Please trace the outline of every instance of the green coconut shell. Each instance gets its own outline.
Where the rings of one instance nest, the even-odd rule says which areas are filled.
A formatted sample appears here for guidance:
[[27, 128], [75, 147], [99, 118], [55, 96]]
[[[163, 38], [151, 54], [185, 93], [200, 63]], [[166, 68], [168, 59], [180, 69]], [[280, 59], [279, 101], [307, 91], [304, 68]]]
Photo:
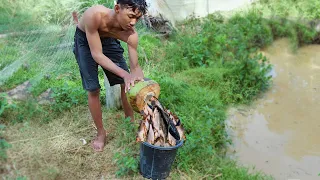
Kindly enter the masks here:
[[145, 78], [144, 81], [140, 81], [135, 83], [134, 87], [130, 86], [130, 91], [128, 91], [126, 95], [128, 100], [128, 101], [133, 109], [135, 111], [139, 113], [143, 110], [144, 107], [151, 97], [155, 97], [158, 98], [160, 94], [160, 88], [159, 84], [155, 81], [150, 79]]

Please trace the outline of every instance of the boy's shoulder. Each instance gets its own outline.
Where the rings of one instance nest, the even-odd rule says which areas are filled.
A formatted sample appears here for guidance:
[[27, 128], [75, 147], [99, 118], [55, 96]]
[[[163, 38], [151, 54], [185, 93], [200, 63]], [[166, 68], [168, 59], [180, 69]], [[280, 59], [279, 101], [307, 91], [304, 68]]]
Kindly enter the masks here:
[[111, 9], [108, 8], [103, 5], [95, 5], [93, 6], [92, 6], [87, 9], [83, 12], [83, 16], [95, 16], [100, 14], [103, 15], [109, 15], [111, 13]]
[[87, 10], [92, 9], [96, 10], [103, 9], [110, 9], [105, 6], [100, 4], [101, 5], [94, 5], [87, 9]]

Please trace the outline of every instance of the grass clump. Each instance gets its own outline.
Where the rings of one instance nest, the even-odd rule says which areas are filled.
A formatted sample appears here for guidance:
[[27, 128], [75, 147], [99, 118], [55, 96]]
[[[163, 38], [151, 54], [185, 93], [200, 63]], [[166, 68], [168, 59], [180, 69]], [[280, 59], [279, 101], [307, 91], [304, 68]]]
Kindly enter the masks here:
[[255, 3], [256, 7], [260, 9], [265, 15], [270, 16], [274, 16], [292, 18], [299, 18], [303, 19], [312, 20], [320, 19], [320, 2], [317, 0], [284, 0], [280, 1], [276, 0], [260, 0]]
[[[205, 67], [214, 64], [246, 59], [250, 54], [255, 52], [259, 48], [268, 45], [272, 42], [272, 34], [270, 28], [260, 15], [256, 11], [251, 11], [243, 15], [237, 14], [227, 20], [219, 14], [213, 14], [200, 21], [193, 22], [193, 25], [183, 29], [181, 33], [177, 33], [174, 40], [180, 43], [175, 43], [167, 49], [168, 55], [166, 59], [170, 59], [168, 65], [173, 64], [176, 70], [183, 70], [189, 68], [202, 66]], [[181, 25], [185, 26], [190, 23], [188, 21]], [[196, 21], [192, 19], [191, 21]]]
[[130, 121], [130, 118], [126, 118], [120, 125], [116, 127], [115, 134], [115, 136], [123, 137], [122, 140], [117, 142], [116, 145], [120, 150], [118, 152], [114, 153], [113, 159], [117, 166], [116, 176], [119, 177], [134, 175], [134, 174], [138, 173], [139, 157], [139, 145], [135, 143], [134, 138], [136, 134], [137, 125], [133, 125]]
[[[268, 88], [270, 78], [264, 75], [271, 69], [265, 57], [258, 53], [259, 48], [269, 45], [273, 40], [272, 32], [268, 24], [257, 11], [251, 11], [244, 15], [237, 14], [228, 20], [224, 20], [219, 14], [213, 14], [190, 28], [198, 28], [198, 32], [194, 34], [187, 32], [195, 32], [195, 29], [185, 30], [177, 34], [174, 40], [173, 45], [168, 48], [167, 59], [171, 61], [165, 61], [168, 69], [172, 69], [176, 72], [187, 70], [182, 76], [192, 78], [191, 82], [198, 81], [202, 85], [221, 89], [220, 93], [226, 104], [235, 103], [243, 103], [248, 102], [260, 92]], [[203, 67], [208, 69], [197, 69], [197, 67]], [[183, 63], [185, 65], [179, 66]]]
[[[8, 157], [7, 154], [7, 150], [13, 146], [7, 142], [7, 141], [4, 137], [4, 131], [6, 126], [2, 124], [0, 124], [0, 161], [1, 163], [5, 163]], [[0, 169], [1, 171], [1, 166]]]
[[[6, 126], [1, 122], [0, 125], [0, 162], [3, 163], [7, 160], [7, 151], [11, 146], [12, 145], [8, 143], [4, 136], [4, 131]], [[0, 96], [0, 119], [4, 113], [6, 109], [8, 109], [12, 107], [8, 102], [6, 95], [1, 93]]]

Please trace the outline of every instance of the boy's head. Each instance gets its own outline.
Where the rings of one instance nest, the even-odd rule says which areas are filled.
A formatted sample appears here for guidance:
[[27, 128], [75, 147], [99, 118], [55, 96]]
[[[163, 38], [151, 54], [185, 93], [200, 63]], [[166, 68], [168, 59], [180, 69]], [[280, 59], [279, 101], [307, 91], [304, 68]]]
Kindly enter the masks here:
[[115, 6], [115, 12], [118, 14], [117, 19], [120, 25], [124, 30], [128, 30], [132, 29], [141, 16], [145, 14], [147, 10], [147, 5], [145, 0], [117, 0], [117, 4]]

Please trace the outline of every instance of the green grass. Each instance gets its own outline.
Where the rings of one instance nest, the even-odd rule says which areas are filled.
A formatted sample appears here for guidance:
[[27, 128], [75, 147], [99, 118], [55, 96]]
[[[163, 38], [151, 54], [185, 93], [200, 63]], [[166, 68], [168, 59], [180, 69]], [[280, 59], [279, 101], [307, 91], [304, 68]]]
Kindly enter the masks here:
[[39, 64], [30, 64], [32, 65], [27, 64], [25, 65], [24, 65], [6, 81], [6, 83], [2, 90], [5, 91], [12, 89], [18, 85], [19, 84], [21, 84], [26, 81], [30, 79], [35, 76], [38, 72], [36, 69], [38, 65]]
[[259, 0], [257, 4], [256, 2], [256, 7], [260, 9], [265, 15], [270, 16], [286, 17], [293, 18], [304, 19], [313, 20], [320, 19], [320, 12], [319, 8], [320, 6], [320, 2], [317, 0], [284, 0], [280, 1], [276, 0]]
[[1, 62], [0, 63], [0, 71], [13, 62], [18, 59], [19, 55], [20, 54], [18, 49], [17, 48], [12, 46], [8, 46], [8, 42], [4, 40], [0, 40], [0, 48], [2, 53], [0, 55]]

